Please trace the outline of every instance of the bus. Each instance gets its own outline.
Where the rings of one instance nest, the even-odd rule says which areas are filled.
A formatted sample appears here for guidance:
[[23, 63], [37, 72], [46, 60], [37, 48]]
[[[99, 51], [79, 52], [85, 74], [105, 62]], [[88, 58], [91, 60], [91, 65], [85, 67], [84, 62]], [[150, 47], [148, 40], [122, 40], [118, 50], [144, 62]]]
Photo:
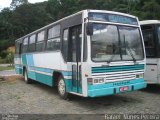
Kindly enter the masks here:
[[140, 21], [142, 31], [145, 45], [146, 53], [146, 72], [145, 70], [144, 79], [148, 82], [146, 83], [153, 84], [160, 84], [160, 73], [159, 75], [160, 71], [160, 20], [147, 20], [143, 21]]
[[15, 41], [16, 48], [15, 63], [15, 69], [17, 73], [23, 75], [26, 83], [30, 83], [34, 80], [52, 87], [53, 86], [57, 86], [58, 92], [62, 99], [66, 99], [72, 94], [81, 96], [86, 97], [96, 97], [103, 96], [128, 92], [141, 89], [146, 87], [146, 83], [144, 80], [144, 72], [146, 60], [145, 56], [144, 45], [142, 34], [139, 23], [138, 18], [134, 16], [117, 12], [108, 11], [102, 10], [84, 10], [79, 12], [55, 22], [48, 25], [29, 34], [22, 37]]

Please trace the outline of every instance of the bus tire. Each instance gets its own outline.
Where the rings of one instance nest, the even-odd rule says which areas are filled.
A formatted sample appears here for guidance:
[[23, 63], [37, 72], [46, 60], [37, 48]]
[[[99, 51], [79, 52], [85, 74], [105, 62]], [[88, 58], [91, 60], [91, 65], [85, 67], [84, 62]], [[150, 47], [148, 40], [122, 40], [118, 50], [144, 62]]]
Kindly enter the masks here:
[[28, 73], [26, 69], [25, 68], [24, 75], [24, 79], [27, 84], [31, 84], [32, 82], [33, 81], [29, 78], [28, 77]]
[[67, 100], [69, 97], [69, 93], [66, 92], [66, 85], [64, 80], [63, 77], [60, 76], [58, 80], [58, 92], [61, 98], [65, 100]]

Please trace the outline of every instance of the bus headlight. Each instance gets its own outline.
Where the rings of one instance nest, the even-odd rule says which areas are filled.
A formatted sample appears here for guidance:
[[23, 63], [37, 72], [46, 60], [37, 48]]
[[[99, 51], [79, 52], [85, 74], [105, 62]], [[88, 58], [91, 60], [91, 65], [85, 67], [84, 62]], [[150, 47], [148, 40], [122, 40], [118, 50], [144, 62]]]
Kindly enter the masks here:
[[144, 78], [144, 74], [138, 74], [137, 73], [136, 78]]
[[105, 81], [105, 79], [103, 78], [95, 78], [94, 81], [95, 84], [104, 83]]

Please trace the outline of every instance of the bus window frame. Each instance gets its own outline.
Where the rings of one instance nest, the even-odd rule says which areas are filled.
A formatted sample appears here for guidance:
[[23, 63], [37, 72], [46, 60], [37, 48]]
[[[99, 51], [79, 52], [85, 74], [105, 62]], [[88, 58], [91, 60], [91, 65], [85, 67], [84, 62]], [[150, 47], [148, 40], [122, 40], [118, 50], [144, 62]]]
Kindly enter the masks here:
[[[22, 48], [21, 53], [28, 53], [29, 40], [29, 37], [28, 36], [23, 38], [22, 43]], [[28, 44], [24, 44], [24, 42], [27, 37], [27, 43]], [[24, 52], [24, 47], [26, 47], [26, 50]]]
[[[35, 32], [34, 34], [30, 35], [29, 38], [28, 51], [29, 52], [35, 52], [36, 51], [36, 47], [37, 35]], [[34, 35], [35, 35], [35, 42], [34, 43], [30, 43], [31, 38], [30, 40], [30, 38]], [[34, 45], [34, 50], [30, 50], [30, 45]]]
[[160, 24], [156, 24], [154, 25], [155, 27], [155, 32], [156, 42], [157, 46], [156, 44], [157, 48], [156, 46], [157, 50], [156, 48], [157, 56], [159, 59], [160, 57], [160, 37], [158, 35], [158, 28], [160, 28]]
[[[62, 34], [61, 34], [61, 53], [62, 53], [63, 58], [65, 62], [68, 62], [68, 48], [69, 46], [68, 46], [69, 45], [69, 33], [71, 33], [69, 32], [69, 28], [65, 28], [62, 30]], [[64, 45], [64, 31], [68, 30], [68, 34], [67, 34], [67, 55], [66, 56], [64, 56], [64, 49], [63, 49], [63, 45]], [[66, 58], [65, 57], [66, 57]]]
[[[147, 55], [146, 53], [146, 58], [157, 58], [158, 56], [158, 44], [156, 43], [158, 43], [157, 39], [156, 35], [157, 37], [156, 33], [157, 35], [156, 30], [156, 26], [153, 24], [149, 24], [145, 25], [141, 25], [141, 27], [144, 26], [151, 26], [152, 28], [153, 38], [154, 46], [154, 50], [155, 54], [151, 56], [147, 56]], [[144, 41], [144, 46], [145, 44], [145, 39]], [[142, 32], [143, 34], [143, 30], [142, 28]], [[146, 45], [145, 48], [146, 50]], [[144, 37], [143, 36], [143, 38], [144, 38]]]
[[[61, 24], [59, 23], [54, 25], [53, 25], [47, 28], [46, 31], [46, 36], [45, 49], [47, 51], [61, 51]], [[48, 41], [54, 40], [52, 39], [59, 39], [59, 49], [56, 50], [52, 48], [50, 49], [48, 49]], [[49, 38], [49, 30], [54, 29], [52, 28], [56, 27], [59, 26], [59, 35], [57, 36], [55, 36], [51, 38]], [[52, 30], [52, 32], [53, 32], [53, 31]], [[52, 41], [52, 42], [53, 42], [54, 41]]]
[[[46, 34], [47, 32], [46, 33], [47, 29], [43, 29], [43, 30], [38, 31], [40, 32], [35, 33], [37, 37], [36, 38], [36, 44], [35, 42], [36, 46], [35, 44], [36, 48], [35, 46], [35, 52], [41, 52], [46, 50], [46, 44], [47, 38], [46, 40], [47, 36]], [[38, 41], [38, 34], [44, 31], [44, 39], [40, 41]], [[37, 46], [38, 44], [42, 44], [42, 48], [39, 50], [37, 50], [38, 47]]]

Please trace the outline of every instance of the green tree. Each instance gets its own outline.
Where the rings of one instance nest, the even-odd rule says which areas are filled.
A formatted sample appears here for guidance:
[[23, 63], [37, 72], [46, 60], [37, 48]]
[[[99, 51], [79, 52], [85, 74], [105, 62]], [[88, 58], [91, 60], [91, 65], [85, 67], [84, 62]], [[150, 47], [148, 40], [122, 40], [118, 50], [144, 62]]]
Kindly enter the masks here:
[[28, 2], [28, 0], [12, 0], [11, 5], [10, 3], [10, 8], [13, 9], [14, 9], [18, 6], [22, 5], [23, 4], [27, 4]]

